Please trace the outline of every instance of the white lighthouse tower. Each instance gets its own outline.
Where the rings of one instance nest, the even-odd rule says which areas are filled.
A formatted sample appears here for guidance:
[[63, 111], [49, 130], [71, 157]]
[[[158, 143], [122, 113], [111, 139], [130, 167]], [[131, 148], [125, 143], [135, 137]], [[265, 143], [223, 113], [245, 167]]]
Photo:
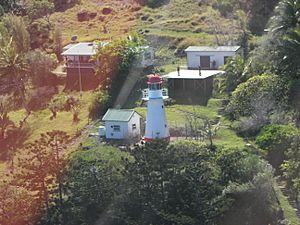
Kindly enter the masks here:
[[147, 106], [147, 110], [146, 125], [144, 141], [148, 142], [154, 139], [162, 139], [169, 140], [170, 138], [169, 127], [168, 127], [166, 115], [164, 103], [164, 99], [168, 98], [165, 93], [165, 89], [163, 94], [162, 84], [162, 80], [159, 76], [155, 74], [150, 74], [152, 75], [148, 75], [148, 88], [143, 95], [143, 99], [148, 101]]

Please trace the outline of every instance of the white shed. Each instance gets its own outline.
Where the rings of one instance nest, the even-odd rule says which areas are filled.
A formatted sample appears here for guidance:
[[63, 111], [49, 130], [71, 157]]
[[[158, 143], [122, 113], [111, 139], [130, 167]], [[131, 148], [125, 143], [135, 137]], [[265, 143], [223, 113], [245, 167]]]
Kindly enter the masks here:
[[140, 138], [141, 136], [141, 131], [140, 124], [141, 116], [133, 110], [121, 109], [109, 109], [106, 113], [102, 119], [105, 123], [106, 133], [106, 135], [105, 135], [107, 139], [119, 139], [117, 140], [126, 139], [131, 139]]
[[225, 64], [227, 59], [234, 56], [239, 53], [242, 54], [241, 51], [241, 47], [239, 46], [219, 46], [215, 47], [201, 46], [189, 46], [185, 51], [187, 54], [187, 58], [188, 68], [191, 69], [198, 69], [200, 65], [201, 69], [217, 69]]

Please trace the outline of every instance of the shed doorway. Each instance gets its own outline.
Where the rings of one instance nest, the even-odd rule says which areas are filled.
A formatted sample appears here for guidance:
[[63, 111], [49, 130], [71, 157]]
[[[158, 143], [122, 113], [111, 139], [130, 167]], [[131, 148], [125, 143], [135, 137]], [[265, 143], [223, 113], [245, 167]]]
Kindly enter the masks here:
[[200, 65], [202, 69], [210, 69], [210, 56], [200, 56]]

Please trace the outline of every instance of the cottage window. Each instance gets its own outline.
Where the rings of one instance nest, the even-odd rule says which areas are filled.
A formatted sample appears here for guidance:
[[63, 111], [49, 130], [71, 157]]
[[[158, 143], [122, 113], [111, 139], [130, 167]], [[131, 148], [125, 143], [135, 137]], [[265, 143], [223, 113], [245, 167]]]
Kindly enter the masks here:
[[136, 124], [132, 124], [132, 130], [135, 130], [136, 128]]
[[120, 125], [113, 125], [112, 127], [114, 132], [120, 132]]

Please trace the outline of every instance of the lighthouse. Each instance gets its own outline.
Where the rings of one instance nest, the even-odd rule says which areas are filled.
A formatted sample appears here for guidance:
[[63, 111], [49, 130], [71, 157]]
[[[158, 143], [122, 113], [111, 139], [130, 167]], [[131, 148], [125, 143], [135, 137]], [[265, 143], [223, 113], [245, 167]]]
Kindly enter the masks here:
[[168, 127], [166, 115], [164, 103], [164, 99], [169, 98], [163, 94], [162, 83], [162, 79], [156, 74], [148, 75], [148, 85], [147, 94], [142, 98], [147, 101], [147, 110], [146, 125], [144, 141], [148, 142], [154, 139], [160, 139], [169, 140], [170, 138], [169, 127]]

